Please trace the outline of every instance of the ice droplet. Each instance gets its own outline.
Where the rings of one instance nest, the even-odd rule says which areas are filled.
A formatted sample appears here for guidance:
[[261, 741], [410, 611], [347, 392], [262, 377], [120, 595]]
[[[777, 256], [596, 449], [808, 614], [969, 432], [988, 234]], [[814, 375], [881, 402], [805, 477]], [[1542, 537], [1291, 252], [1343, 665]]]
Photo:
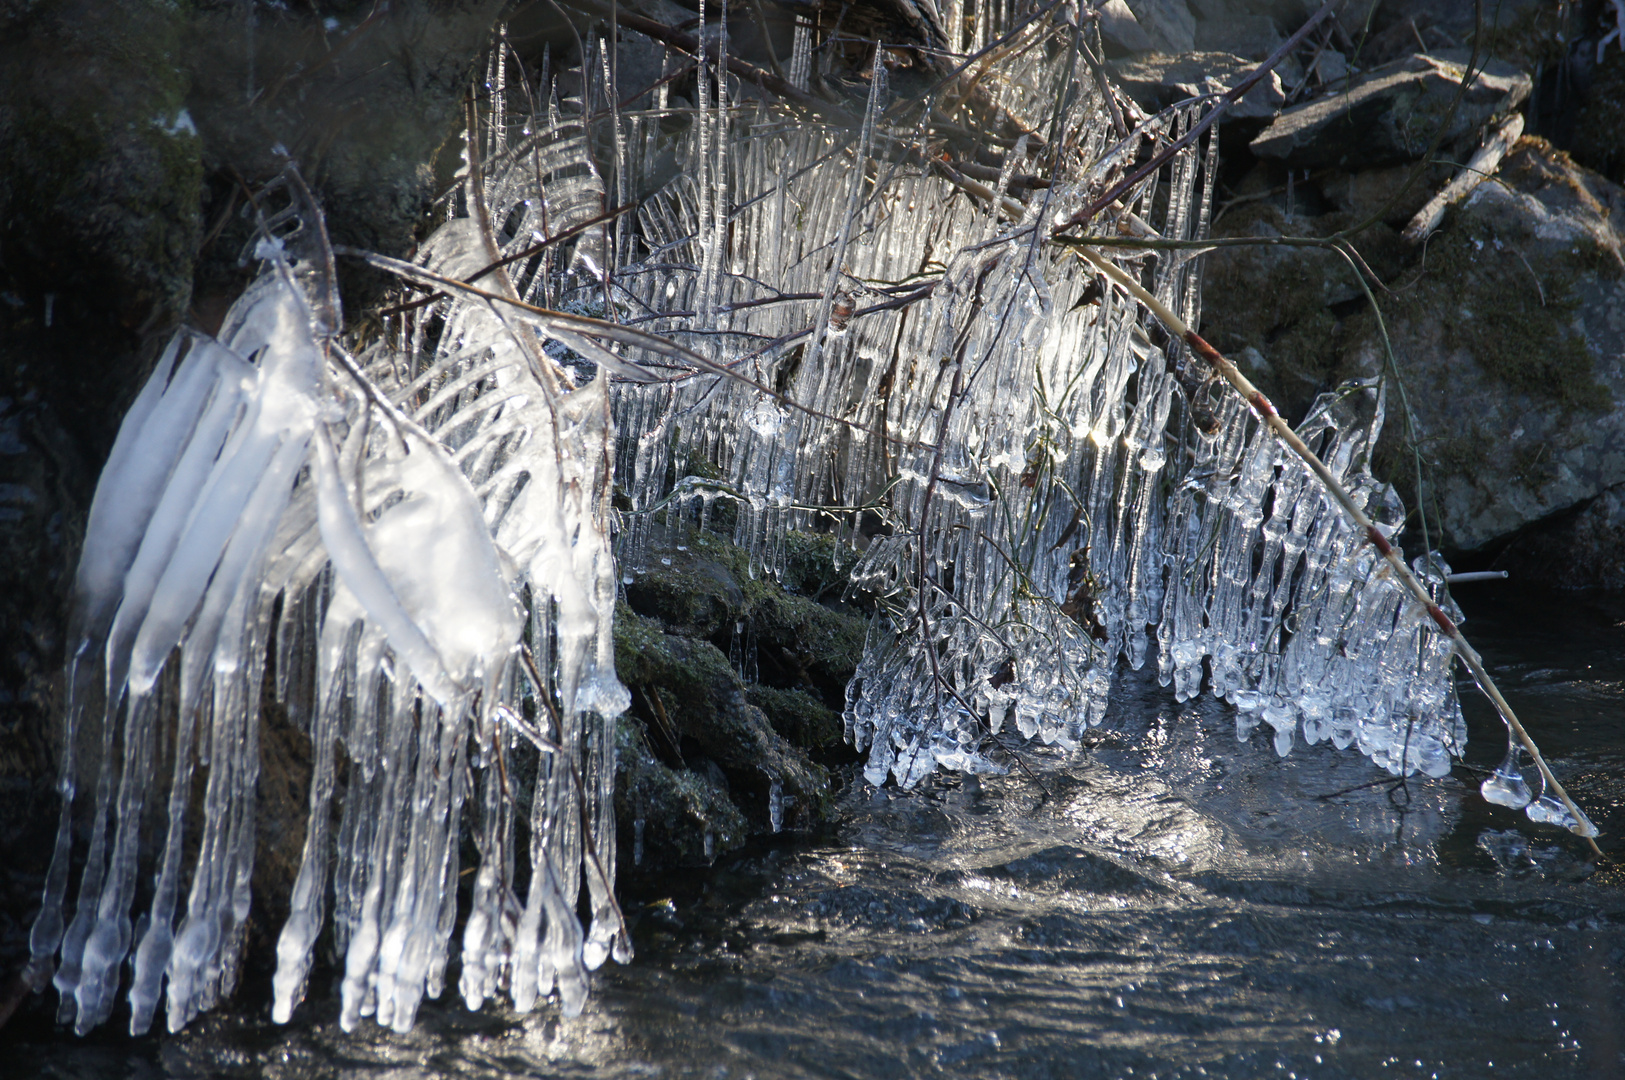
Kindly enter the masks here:
[[1537, 823], [1571, 827], [1576, 824], [1573, 817], [1560, 800], [1549, 794], [1543, 796], [1524, 807], [1526, 816], [1532, 821]]
[[1513, 809], [1523, 809], [1531, 803], [1533, 796], [1522, 776], [1519, 766], [1520, 748], [1512, 747], [1503, 763], [1488, 777], [1483, 781], [1480, 788], [1482, 796], [1490, 803]]

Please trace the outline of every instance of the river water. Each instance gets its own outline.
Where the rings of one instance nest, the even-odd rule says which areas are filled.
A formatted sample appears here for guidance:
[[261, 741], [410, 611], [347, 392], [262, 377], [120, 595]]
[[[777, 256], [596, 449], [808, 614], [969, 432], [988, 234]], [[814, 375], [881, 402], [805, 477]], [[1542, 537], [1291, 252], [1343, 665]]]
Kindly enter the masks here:
[[[1467, 762], [1444, 780], [1376, 783], [1368, 761], [1322, 744], [1279, 759], [1263, 735], [1239, 745], [1229, 708], [1207, 701], [1178, 704], [1151, 680], [1125, 674], [1117, 707], [1086, 752], [1070, 757], [1028, 750], [1007, 777], [940, 777], [907, 794], [849, 786], [838, 827], [725, 856], [709, 874], [628, 882], [623, 899], [635, 921], [636, 962], [599, 972], [586, 1013], [576, 1021], [427, 1002], [411, 1035], [339, 1030], [335, 995], [316, 992], [285, 1029], [271, 1024], [257, 979], [234, 1010], [203, 1018], [179, 1036], [130, 1040], [109, 1032], [85, 1041], [42, 1030], [0, 1031], [0, 1073], [31, 1077], [421, 1078], [539, 1076], [756, 1078], [925, 1076], [1147, 1078], [1622, 1077], [1625, 1063], [1625, 869], [1589, 863], [1578, 841], [1478, 799], [1477, 782], [1505, 751], [1498, 720], [1463, 686], [1472, 739]], [[1625, 847], [1625, 610], [1487, 584], [1460, 587], [1468, 632], [1617, 858]]]

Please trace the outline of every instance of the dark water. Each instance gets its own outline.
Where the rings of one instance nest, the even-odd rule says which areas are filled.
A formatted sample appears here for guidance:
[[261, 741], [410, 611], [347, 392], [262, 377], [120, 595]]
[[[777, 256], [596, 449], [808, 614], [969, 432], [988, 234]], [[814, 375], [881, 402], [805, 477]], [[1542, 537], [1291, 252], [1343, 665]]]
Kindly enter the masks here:
[[[1625, 870], [1591, 864], [1578, 841], [1481, 802], [1476, 783], [1505, 751], [1498, 721], [1472, 701], [1470, 759], [1445, 780], [1378, 784], [1365, 760], [1321, 745], [1278, 760], [1264, 736], [1238, 745], [1228, 710], [1207, 702], [1179, 706], [1152, 683], [1126, 676], [1121, 706], [1083, 756], [1024, 753], [1026, 771], [977, 781], [945, 778], [907, 796], [853, 788], [839, 830], [820, 841], [791, 840], [722, 861], [705, 879], [636, 884], [625, 902], [637, 911], [635, 964], [599, 973], [588, 1012], [577, 1020], [428, 1005], [411, 1036], [339, 1031], [332, 997], [313, 998], [287, 1029], [270, 1025], [264, 1001], [201, 1021], [179, 1037], [78, 1041], [48, 1032], [3, 1033], [0, 1073], [33, 1077], [889, 1077], [1625, 1077]], [[1483, 584], [1460, 589], [1470, 634], [1617, 858], [1625, 851], [1625, 614]]]

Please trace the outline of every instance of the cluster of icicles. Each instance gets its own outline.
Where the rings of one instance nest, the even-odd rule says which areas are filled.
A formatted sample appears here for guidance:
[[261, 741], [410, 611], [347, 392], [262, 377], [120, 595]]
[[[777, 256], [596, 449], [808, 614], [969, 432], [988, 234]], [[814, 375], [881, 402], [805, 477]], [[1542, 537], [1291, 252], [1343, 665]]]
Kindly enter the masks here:
[[[517, 325], [488, 305], [439, 302], [406, 331], [351, 356], [333, 336], [338, 316], [320, 216], [291, 172], [281, 185], [291, 207], [262, 227], [261, 275], [232, 308], [217, 336], [178, 334], [126, 416], [94, 498], [73, 599], [62, 822], [32, 945], [34, 984], [54, 973], [63, 1019], [82, 1033], [110, 1018], [127, 956], [132, 1033], [146, 1031], [162, 998], [173, 1031], [234, 988], [251, 904], [262, 715], [270, 698], [310, 740], [309, 812], [302, 857], [278, 943], [274, 1014], [284, 1022], [303, 995], [328, 908], [341, 969], [342, 1024], [367, 1016], [404, 1032], [424, 997], [441, 994], [456, 924], [463, 847], [471, 839], [479, 855], [460, 943], [459, 989], [472, 1007], [502, 991], [523, 1009], [555, 992], [568, 1014], [584, 1007], [588, 970], [631, 951], [614, 895], [613, 726], [629, 699], [613, 668], [614, 563], [607, 520], [612, 433], [606, 374], [579, 386], [545, 354], [546, 327]], [[425, 271], [462, 278], [490, 261], [478, 231], [460, 216], [436, 232], [419, 261]], [[66, 903], [82, 756], [96, 766], [89, 810], [90, 847], [72, 908]], [[576, 165], [582, 133], [558, 129], [550, 149]], [[163, 822], [156, 850], [142, 841], [153, 815]], [[592, 915], [584, 929], [576, 911], [583, 890]], [[193, 769], [208, 770], [198, 807]]]
[[[626, 561], [634, 573], [647, 550], [706, 526], [716, 497], [740, 501], [735, 539], [772, 572], [786, 530], [835, 527], [863, 550], [851, 582], [883, 609], [848, 695], [847, 736], [868, 753], [867, 780], [911, 786], [936, 768], [991, 771], [990, 738], [1006, 728], [1065, 747], [1105, 716], [1115, 663], [1155, 663], [1182, 700], [1199, 692], [1207, 666], [1212, 691], [1237, 705], [1240, 738], [1267, 723], [1282, 755], [1300, 738], [1357, 748], [1394, 774], [1444, 775], [1466, 739], [1450, 676], [1451, 645], [1384, 572], [1379, 558], [1311, 474], [1120, 290], [1106, 288], [1045, 234], [1118, 173], [1134, 142], [1114, 145], [1083, 71], [1063, 52], [998, 85], [999, 104], [1012, 116], [1044, 121], [1070, 86], [1074, 95], [1046, 137], [1069, 148], [1056, 172], [1073, 180], [1029, 195], [1020, 216], [975, 200], [942, 178], [901, 164], [871, 125], [885, 107], [884, 73], [876, 69], [867, 123], [846, 154], [825, 134], [784, 131], [770, 116], [709, 118], [713, 157], [646, 207], [642, 233], [661, 261], [624, 278], [631, 317], [747, 370], [755, 385], [714, 381], [627, 387], [616, 398], [619, 425], [633, 436], [621, 471], [635, 506], [660, 511], [631, 519]], [[1348, 385], [1318, 402], [1303, 431], [1342, 481], [1392, 533], [1404, 516], [1395, 494], [1368, 470], [1383, 417], [1383, 389], [1374, 380]], [[1197, 241], [1205, 236], [1213, 159], [1195, 146], [1125, 200], [1117, 219], [1154, 238]], [[1194, 324], [1200, 289], [1189, 254], [1145, 252], [1126, 258], [1157, 297]], [[671, 461], [711, 461], [725, 481], [687, 477], [674, 498], [665, 479]], [[1194, 104], [1149, 122], [1174, 139], [1200, 114]], [[727, 216], [703, 180], [705, 168], [734, 185]], [[1447, 571], [1435, 556], [1416, 567], [1436, 587]], [[891, 302], [924, 286], [930, 296], [907, 308]], [[1009, 151], [1005, 174], [1028, 161], [1020, 144]], [[763, 393], [779, 386], [794, 407]]]
[[[582, 99], [516, 124], [496, 114], [440, 229], [403, 276], [450, 290], [353, 356], [343, 347], [318, 212], [286, 184], [290, 211], [265, 224], [260, 276], [214, 336], [178, 335], [126, 419], [94, 500], [74, 600], [61, 829], [32, 946], [35, 985], [54, 973], [63, 1019], [82, 1033], [111, 1016], [127, 958], [132, 1031], [146, 1031], [163, 996], [172, 1031], [231, 991], [251, 900], [261, 713], [273, 701], [312, 743], [308, 828], [277, 949], [274, 1016], [285, 1021], [301, 997], [329, 914], [346, 1028], [365, 1016], [405, 1031], [424, 997], [440, 995], [454, 946], [461, 993], [472, 1008], [500, 993], [525, 1010], [555, 992], [566, 1014], [582, 1009], [589, 969], [631, 953], [614, 896], [614, 723], [629, 699], [614, 673], [611, 623], [618, 579], [708, 520], [716, 498], [738, 502], [736, 540], [773, 574], [789, 529], [834, 529], [863, 551], [851, 580], [880, 606], [845, 718], [872, 781], [911, 786], [934, 768], [994, 770], [986, 749], [1003, 729], [1066, 746], [1104, 716], [1115, 663], [1153, 663], [1183, 699], [1210, 685], [1238, 707], [1238, 735], [1267, 723], [1283, 755], [1297, 738], [1355, 746], [1391, 772], [1442, 775], [1464, 740], [1444, 640], [1405, 601], [1328, 498], [1236, 401], [1220, 396], [1130, 300], [1046, 237], [1135, 156], [1138, 139], [1117, 142], [1073, 50], [1037, 48], [988, 90], [1006, 116], [1046, 131], [1041, 161], [1056, 183], [992, 207], [921, 164], [931, 153], [889, 117], [885, 70], [877, 65], [859, 131], [802, 123], [700, 67], [691, 126], [677, 138], [662, 128], [667, 87], [620, 113], [600, 41], [582, 68]], [[1359, 383], [1323, 399], [1304, 429], [1337, 474], [1397, 529], [1398, 506], [1367, 468], [1382, 415], [1381, 388]], [[1204, 237], [1214, 157], [1195, 146], [1126, 198], [1117, 219], [1165, 239]], [[1122, 257], [1158, 297], [1196, 322], [1197, 262], [1168, 251]], [[582, 113], [606, 117], [609, 164], [590, 153]], [[606, 206], [650, 189], [636, 215], [585, 228]], [[1161, 137], [1177, 136], [1196, 116], [1196, 104], [1148, 121]], [[466, 844], [478, 849], [468, 911], [457, 911]], [[1000, 188], [1031, 161], [1025, 137], [1009, 148]], [[90, 845], [70, 904], [74, 835]], [[586, 311], [627, 329], [598, 338]], [[613, 484], [631, 501], [624, 515], [609, 508]], [[476, 276], [485, 296], [450, 285]]]

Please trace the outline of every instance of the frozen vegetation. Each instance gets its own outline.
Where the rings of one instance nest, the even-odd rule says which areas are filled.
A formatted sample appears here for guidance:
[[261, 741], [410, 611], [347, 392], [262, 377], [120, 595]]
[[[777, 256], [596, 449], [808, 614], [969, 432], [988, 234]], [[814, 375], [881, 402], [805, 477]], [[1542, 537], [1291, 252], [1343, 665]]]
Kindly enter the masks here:
[[[611, 626], [618, 583], [725, 498], [738, 502], [737, 536], [761, 574], [776, 573], [788, 529], [831, 531], [861, 551], [852, 584], [881, 603], [844, 717], [870, 783], [911, 786], [934, 769], [995, 770], [994, 734], [1070, 746], [1109, 709], [1115, 667], [1152, 665], [1182, 700], [1206, 690], [1235, 704], [1238, 738], [1266, 725], [1283, 756], [1300, 740], [1356, 749], [1393, 774], [1444, 775], [1466, 736], [1451, 682], [1451, 647], [1304, 466], [1134, 300], [1048, 236], [1156, 140], [1181, 135], [1204, 106], [1191, 102], [1118, 139], [1070, 36], [1041, 21], [1017, 35], [1027, 54], [983, 82], [984, 108], [1012, 130], [993, 188], [938, 167], [916, 112], [876, 64], [854, 126], [818, 123], [701, 63], [685, 129], [672, 135], [664, 86], [637, 109], [617, 110], [601, 42], [579, 72], [577, 98], [543, 84], [535, 115], [513, 115], [500, 62], [489, 72], [495, 107], [468, 136], [463, 180], [413, 264], [371, 258], [418, 288], [367, 342], [344, 338], [321, 217], [293, 172], [268, 193], [258, 277], [215, 336], [178, 334], [126, 418], [93, 505], [75, 592], [58, 845], [32, 941], [35, 982], [54, 976], [64, 1020], [87, 1032], [127, 993], [135, 1032], [147, 1030], [161, 1001], [172, 1031], [231, 992], [249, 911], [262, 684], [312, 740], [313, 770], [304, 854], [277, 949], [275, 1017], [285, 1021], [301, 998], [327, 920], [342, 963], [342, 1024], [368, 1017], [402, 1032], [451, 975], [470, 1008], [500, 995], [526, 1010], [554, 995], [567, 1015], [582, 1010], [589, 970], [631, 951], [614, 895], [613, 724], [629, 700], [613, 669]], [[1404, 511], [1368, 468], [1385, 407], [1381, 385], [1351, 384], [1320, 400], [1301, 432], [1386, 531], [1397, 534]], [[1204, 139], [1123, 198], [1093, 228], [1179, 241], [1206, 236], [1213, 158]], [[1115, 256], [1165, 304], [1196, 322], [1200, 259], [1185, 249]], [[1494, 795], [1529, 802], [1513, 755]], [[816, 60], [803, 33], [788, 71], [804, 86]], [[69, 886], [75, 834], [90, 837], [84, 872]], [[1416, 572], [1442, 591], [1443, 564], [1424, 555]], [[458, 876], [472, 872], [472, 909], [457, 912]], [[459, 865], [465, 830], [480, 854], [477, 867]], [[646, 191], [633, 214], [604, 215]]]

